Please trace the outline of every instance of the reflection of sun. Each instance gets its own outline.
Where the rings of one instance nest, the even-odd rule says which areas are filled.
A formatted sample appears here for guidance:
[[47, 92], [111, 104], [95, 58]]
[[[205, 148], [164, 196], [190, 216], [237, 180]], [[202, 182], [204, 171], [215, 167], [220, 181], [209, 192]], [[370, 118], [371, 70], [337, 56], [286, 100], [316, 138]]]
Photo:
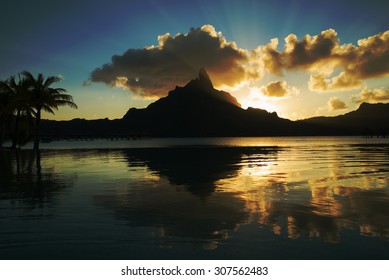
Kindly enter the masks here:
[[275, 106], [269, 98], [263, 96], [258, 88], [250, 88], [248, 96], [239, 100], [243, 108], [247, 108], [249, 107], [263, 109], [269, 112], [273, 112], [277, 111], [277, 106]]
[[[275, 159], [272, 155], [256, 154], [250, 155], [243, 155], [241, 161], [241, 167], [236, 177], [221, 179], [216, 182], [219, 189], [228, 192], [235, 193], [238, 198], [245, 202], [245, 208], [251, 214], [249, 220], [256, 219], [261, 224], [266, 224], [272, 208], [272, 201], [275, 195], [276, 196], [280, 194], [270, 186], [283, 185], [280, 178], [279, 179], [276, 171], [278, 166], [274, 164]], [[273, 229], [277, 232], [277, 228]]]

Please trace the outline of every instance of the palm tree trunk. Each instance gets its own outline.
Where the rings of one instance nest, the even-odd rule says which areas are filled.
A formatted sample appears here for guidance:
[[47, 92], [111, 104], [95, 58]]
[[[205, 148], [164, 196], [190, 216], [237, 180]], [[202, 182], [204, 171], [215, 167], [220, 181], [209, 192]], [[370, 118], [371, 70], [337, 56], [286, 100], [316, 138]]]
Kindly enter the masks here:
[[41, 108], [37, 108], [36, 121], [35, 133], [34, 146], [33, 145], [34, 150], [39, 150], [40, 136], [40, 131], [41, 113]]
[[0, 119], [0, 149], [2, 149], [4, 140], [5, 128], [5, 119], [1, 114]]
[[12, 145], [11, 149], [16, 149], [17, 142], [18, 138], [19, 125], [21, 110], [18, 110], [17, 113], [15, 121], [14, 133], [12, 141]]

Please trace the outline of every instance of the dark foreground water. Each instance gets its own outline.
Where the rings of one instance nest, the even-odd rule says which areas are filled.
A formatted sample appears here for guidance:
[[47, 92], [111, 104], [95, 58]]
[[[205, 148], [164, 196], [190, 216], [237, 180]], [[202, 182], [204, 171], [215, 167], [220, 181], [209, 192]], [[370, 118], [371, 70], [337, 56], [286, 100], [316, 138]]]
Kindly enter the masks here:
[[28, 150], [16, 151], [0, 151], [0, 259], [389, 259], [389, 139], [332, 138], [225, 138], [221, 139], [169, 139], [131, 142], [50, 143], [38, 154]]

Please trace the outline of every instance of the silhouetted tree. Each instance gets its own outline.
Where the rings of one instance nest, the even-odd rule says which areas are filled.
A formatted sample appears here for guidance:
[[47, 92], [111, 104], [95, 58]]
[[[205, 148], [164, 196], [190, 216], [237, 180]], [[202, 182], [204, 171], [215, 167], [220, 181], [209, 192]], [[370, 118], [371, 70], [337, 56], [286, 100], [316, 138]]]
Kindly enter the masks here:
[[6, 81], [0, 80], [0, 148], [1, 148], [4, 141], [5, 135], [6, 123], [8, 118], [11, 113], [10, 106], [9, 107], [10, 99], [10, 95], [7, 89]]
[[26, 78], [19, 76], [17, 80], [14, 76], [10, 76], [10, 78], [5, 81], [1, 81], [1, 90], [3, 98], [3, 109], [2, 107], [3, 115], [2, 113], [3, 118], [6, 118], [8, 114], [16, 113], [14, 124], [12, 139], [12, 149], [15, 149], [18, 141], [19, 129], [21, 116], [31, 117], [33, 111], [30, 102], [30, 96], [28, 90], [29, 86], [29, 82]]
[[60, 81], [61, 79], [55, 76], [50, 76], [46, 78], [40, 73], [36, 79], [29, 71], [23, 71], [22, 74], [28, 82], [28, 87], [30, 102], [30, 106], [34, 109], [35, 125], [35, 130], [34, 149], [37, 150], [39, 149], [40, 134], [40, 128], [41, 114], [42, 110], [50, 113], [54, 114], [53, 108], [57, 110], [59, 106], [69, 106], [73, 108], [77, 108], [77, 105], [73, 101], [72, 95], [64, 94], [66, 90], [62, 88], [52, 88], [51, 85]]

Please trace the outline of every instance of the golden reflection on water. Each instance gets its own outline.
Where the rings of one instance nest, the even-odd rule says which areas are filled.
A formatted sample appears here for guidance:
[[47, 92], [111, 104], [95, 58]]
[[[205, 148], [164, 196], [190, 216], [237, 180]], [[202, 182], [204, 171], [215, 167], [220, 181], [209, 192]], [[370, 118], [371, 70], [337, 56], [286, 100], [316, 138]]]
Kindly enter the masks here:
[[[146, 149], [43, 151], [39, 163], [35, 154], [3, 152], [0, 159], [1, 191], [0, 202], [29, 197], [42, 202], [38, 207], [45, 207], [45, 201], [57, 202], [62, 207], [73, 207], [78, 202], [83, 208], [92, 223], [97, 216], [104, 212], [113, 219], [117, 230], [123, 230], [122, 222], [126, 226], [125, 230], [140, 228], [150, 229], [147, 236], [161, 248], [170, 249], [175, 247], [174, 238], [201, 245], [204, 250], [215, 250], [224, 242], [233, 238], [244, 225], [260, 225], [255, 234], [261, 236], [261, 231], [267, 231], [273, 236], [291, 241], [298, 239], [316, 239], [331, 243], [342, 243], [342, 232], [349, 230], [361, 235], [389, 240], [389, 145], [330, 145], [294, 145], [254, 147], [199, 147]], [[30, 184], [40, 192], [30, 192]], [[65, 199], [70, 192], [71, 199]]]
[[[385, 239], [389, 239], [389, 195], [388, 191], [389, 181], [389, 160], [388, 147], [366, 150], [351, 146], [346, 146], [339, 149], [327, 147], [311, 152], [308, 157], [302, 148], [284, 148], [272, 156], [264, 157], [260, 154], [243, 155], [240, 164], [241, 168], [235, 177], [221, 179], [215, 183], [219, 190], [236, 193], [244, 202], [246, 207], [250, 213], [250, 220], [255, 219], [260, 224], [269, 226], [275, 235], [281, 235], [284, 231], [290, 239], [296, 239], [303, 235], [310, 238], [319, 238], [327, 242], [335, 243], [339, 241], [341, 231], [348, 228], [357, 227], [361, 235], [377, 236]], [[373, 204], [380, 205], [374, 209]]]

